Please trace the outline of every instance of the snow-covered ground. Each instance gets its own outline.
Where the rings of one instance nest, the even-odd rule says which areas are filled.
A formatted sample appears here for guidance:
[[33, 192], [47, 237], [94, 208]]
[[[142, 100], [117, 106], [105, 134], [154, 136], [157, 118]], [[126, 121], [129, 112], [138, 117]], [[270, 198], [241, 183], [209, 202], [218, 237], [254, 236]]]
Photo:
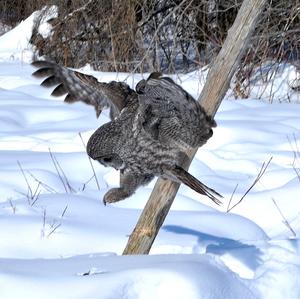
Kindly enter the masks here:
[[[105, 114], [97, 120], [93, 109], [83, 104], [65, 105], [62, 100], [50, 98], [50, 91], [39, 86], [39, 82], [31, 76], [33, 69], [29, 64], [31, 49], [26, 49], [32, 19], [28, 19], [18, 27], [0, 37], [0, 258], [0, 299], [55, 298], [67, 299], [104, 298], [150, 298], [210, 298], [247, 298], [300, 299], [300, 105], [254, 100], [230, 100], [230, 92], [216, 115], [218, 126], [209, 142], [199, 150], [190, 168], [191, 173], [224, 195], [223, 206], [217, 207], [206, 198], [185, 187], [181, 187], [170, 212], [148, 256], [120, 256], [155, 183], [140, 189], [131, 198], [116, 204], [103, 206], [102, 196], [110, 187], [118, 185], [118, 172], [94, 163], [100, 187], [99, 191], [79, 133], [80, 132], [85, 143], [95, 129], [108, 120]], [[192, 73], [176, 78], [196, 98], [201, 90], [200, 73]], [[100, 80], [125, 79], [133, 86], [142, 76], [93, 72]], [[238, 202], [257, 177], [263, 163], [273, 157], [261, 179], [241, 202], [227, 213], [228, 209]], [[287, 95], [296, 103], [300, 95], [290, 90], [283, 77], [277, 94]], [[286, 219], [296, 235], [282, 222]]]

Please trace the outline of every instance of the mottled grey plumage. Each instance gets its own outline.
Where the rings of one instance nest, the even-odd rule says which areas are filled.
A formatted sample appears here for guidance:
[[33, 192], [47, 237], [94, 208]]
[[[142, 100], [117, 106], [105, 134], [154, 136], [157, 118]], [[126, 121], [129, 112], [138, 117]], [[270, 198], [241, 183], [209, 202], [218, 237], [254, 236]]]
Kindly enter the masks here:
[[216, 126], [215, 121], [206, 114], [204, 110], [197, 101], [170, 78], [159, 76], [159, 73], [155, 73], [149, 76], [147, 81], [143, 80], [138, 83], [136, 87], [139, 98], [140, 109], [144, 111], [144, 117], [146, 118], [145, 129], [149, 128], [148, 132], [158, 139], [161, 143], [172, 143], [184, 150], [201, 146], [213, 135], [212, 128]]
[[127, 84], [120, 82], [113, 81], [109, 83], [103, 83], [98, 81], [95, 77], [88, 75], [60, 66], [55, 63], [46, 61], [36, 61], [31, 64], [39, 69], [32, 74], [38, 78], [47, 78], [40, 84], [45, 87], [52, 87], [56, 86], [52, 93], [53, 96], [61, 96], [67, 94], [64, 101], [67, 103], [73, 103], [77, 101], [82, 101], [87, 104], [94, 106], [98, 118], [103, 109], [110, 108], [111, 116], [114, 119], [126, 105], [125, 97], [132, 91]]
[[162, 77], [160, 73], [153, 73], [147, 80], [143, 80], [138, 83], [134, 92], [127, 84], [120, 82], [100, 83], [94, 77], [70, 70], [48, 62], [35, 62], [32, 64], [40, 69], [33, 74], [39, 77], [51, 77], [43, 81], [42, 86], [48, 80], [60, 85], [54, 90], [53, 95], [61, 95], [68, 92], [66, 99], [71, 97], [72, 101], [67, 102], [81, 101], [94, 106], [98, 115], [100, 111], [108, 106], [111, 110], [111, 121], [98, 128], [88, 141], [87, 152], [92, 159], [99, 161], [102, 165], [111, 167], [120, 170], [120, 187], [109, 190], [104, 197], [104, 202], [115, 202], [126, 198], [133, 194], [138, 187], [148, 183], [156, 176], [184, 183], [196, 191], [207, 196], [219, 205], [218, 193], [206, 186], [180, 167], [184, 150], [201, 146], [212, 136], [212, 129], [216, 124], [205, 112], [201, 106], [184, 90], [171, 79], [167, 77]]

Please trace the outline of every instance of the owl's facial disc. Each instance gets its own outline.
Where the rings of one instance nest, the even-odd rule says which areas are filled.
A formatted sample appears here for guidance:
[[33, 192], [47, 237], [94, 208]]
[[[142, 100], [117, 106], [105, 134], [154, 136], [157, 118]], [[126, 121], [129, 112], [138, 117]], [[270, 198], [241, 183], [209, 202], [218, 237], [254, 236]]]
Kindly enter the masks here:
[[123, 160], [116, 154], [109, 154], [111, 155], [107, 155], [97, 158], [97, 161], [101, 164], [106, 167], [112, 167], [116, 169], [117, 170], [123, 169], [125, 166], [125, 164]]

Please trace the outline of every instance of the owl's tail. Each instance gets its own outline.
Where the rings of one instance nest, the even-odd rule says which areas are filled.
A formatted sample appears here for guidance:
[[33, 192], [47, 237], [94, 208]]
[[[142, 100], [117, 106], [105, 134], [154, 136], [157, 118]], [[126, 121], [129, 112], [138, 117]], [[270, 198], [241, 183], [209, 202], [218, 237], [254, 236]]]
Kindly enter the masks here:
[[201, 182], [196, 178], [182, 168], [176, 165], [176, 166], [169, 167], [169, 166], [165, 168], [166, 174], [171, 177], [175, 178], [197, 192], [208, 197], [218, 205], [222, 204], [222, 202], [216, 197], [222, 198], [223, 196], [221, 195], [216, 191], [211, 188], [210, 188]]

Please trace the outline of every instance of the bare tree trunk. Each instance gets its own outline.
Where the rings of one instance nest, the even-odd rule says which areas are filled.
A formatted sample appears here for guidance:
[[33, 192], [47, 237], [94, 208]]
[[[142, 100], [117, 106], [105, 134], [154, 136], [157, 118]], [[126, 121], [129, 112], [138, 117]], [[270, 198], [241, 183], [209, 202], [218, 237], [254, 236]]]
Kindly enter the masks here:
[[[259, 15], [262, 11], [267, 0], [244, 0], [233, 25], [230, 29], [222, 48], [209, 72], [204, 88], [200, 96], [199, 100], [208, 114], [214, 116], [218, 108], [228, 89], [232, 77], [247, 46], [251, 34], [255, 27]], [[123, 254], [148, 254], [162, 224], [172, 204], [178, 190], [180, 184], [160, 179], [159, 179], [156, 184], [152, 193], [128, 242]], [[197, 150], [193, 150], [188, 153], [190, 160], [185, 162], [184, 167], [188, 168]]]

